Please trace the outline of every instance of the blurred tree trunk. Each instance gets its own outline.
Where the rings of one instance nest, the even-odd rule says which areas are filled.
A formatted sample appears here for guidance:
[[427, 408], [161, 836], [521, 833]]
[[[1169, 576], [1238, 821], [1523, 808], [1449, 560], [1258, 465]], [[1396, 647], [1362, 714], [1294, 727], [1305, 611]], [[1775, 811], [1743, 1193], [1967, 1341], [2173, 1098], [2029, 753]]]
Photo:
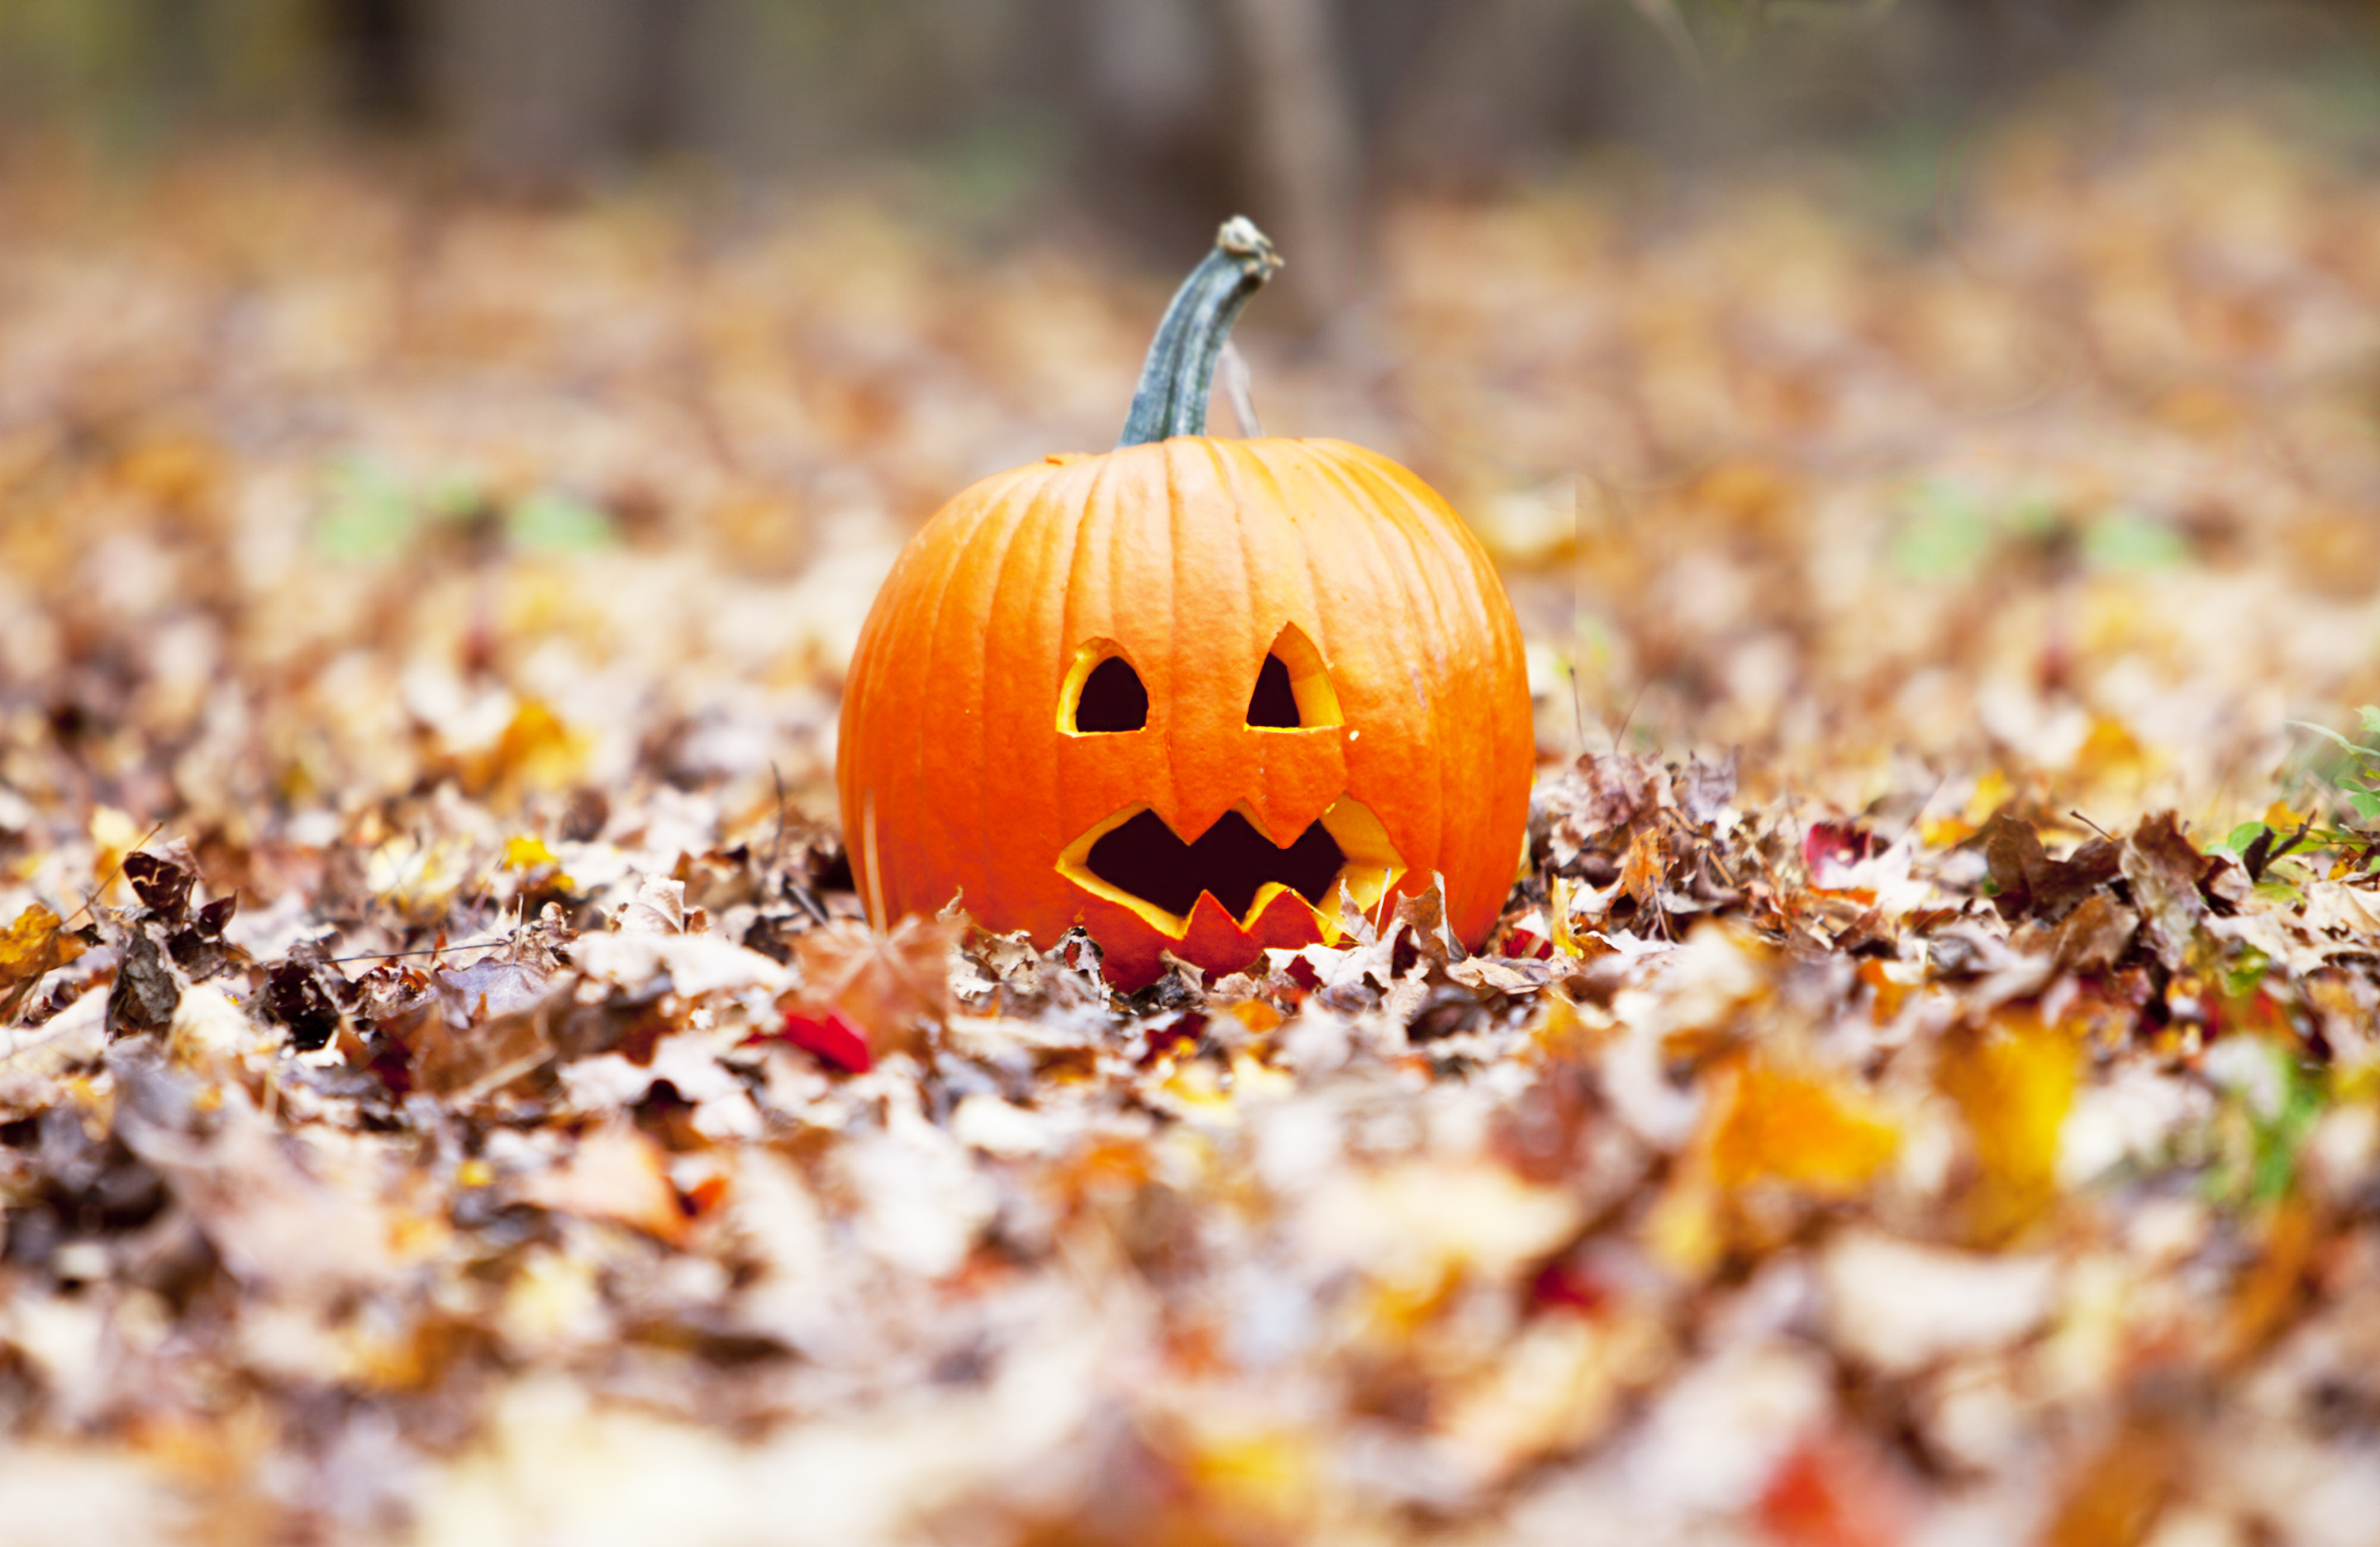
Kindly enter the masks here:
[[1281, 279], [1302, 323], [1314, 328], [1337, 314], [1354, 279], [1363, 182], [1360, 128], [1329, 0], [1220, 0], [1241, 80], [1246, 146], [1258, 195], [1254, 213], [1290, 259]]
[[347, 114], [367, 127], [378, 128], [410, 127], [420, 122], [429, 106], [423, 72], [426, 17], [420, 0], [318, 0], [316, 27], [329, 54], [334, 96]]
[[563, 187], [635, 150], [663, 142], [671, 126], [679, 84], [674, 79], [688, 6], [671, 0], [445, 0], [433, 6], [431, 51], [433, 69], [472, 169], [508, 186], [539, 191]]

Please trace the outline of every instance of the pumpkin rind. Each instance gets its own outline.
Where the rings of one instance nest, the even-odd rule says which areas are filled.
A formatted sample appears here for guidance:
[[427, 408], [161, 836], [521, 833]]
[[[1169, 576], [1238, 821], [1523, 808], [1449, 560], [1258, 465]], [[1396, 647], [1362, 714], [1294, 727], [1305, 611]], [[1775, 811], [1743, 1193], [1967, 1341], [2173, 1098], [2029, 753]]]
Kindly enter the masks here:
[[[1331, 926], [1293, 894], [1277, 896], [1245, 926], [1205, 895], [1175, 933], [1060, 872], [1060, 857], [1100, 822], [1145, 804], [1187, 842], [1235, 808], [1284, 847], [1345, 795], [1370, 809], [1404, 866], [1391, 890], [1415, 894], [1442, 874], [1450, 925], [1469, 944], [1485, 938], [1510, 887], [1524, 829], [1534, 740], [1520, 633], [1493, 566], [1458, 518], [1417, 477], [1386, 458], [1340, 441], [1182, 436], [995, 474], [956, 496], [909, 542], [876, 601], [851, 665], [839, 737], [838, 783], [856, 877], [879, 922], [960, 901], [984, 928], [1025, 931], [1045, 947], [1079, 920], [1101, 943], [1111, 980], [1130, 988], [1156, 977], [1165, 950], [1219, 973], [1250, 966], [1263, 946], [1313, 943]], [[1279, 730], [1244, 724], [1251, 686], [1283, 626], [1293, 626], [1319, 653], [1342, 723]], [[1057, 725], [1057, 709], [1082, 644], [1111, 640], [1139, 675], [1149, 701], [1139, 730], [1074, 734]]]

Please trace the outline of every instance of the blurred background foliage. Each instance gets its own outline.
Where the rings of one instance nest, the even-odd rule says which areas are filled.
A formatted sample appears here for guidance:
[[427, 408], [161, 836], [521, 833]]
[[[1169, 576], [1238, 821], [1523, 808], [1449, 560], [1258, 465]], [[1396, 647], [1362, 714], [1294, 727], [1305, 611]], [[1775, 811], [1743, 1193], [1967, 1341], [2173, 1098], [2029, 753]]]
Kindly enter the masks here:
[[1249, 210], [1299, 256], [1293, 297], [1312, 322], [1362, 279], [1372, 209], [1393, 189], [1487, 189], [1562, 167], [1586, 147], [1625, 147], [1671, 162], [1732, 161], [1813, 140], [1854, 151], [1876, 201], [1925, 204], [1941, 146], [1983, 114], [2063, 85], [2217, 91], [2286, 73], [2338, 128], [2358, 129], [2380, 97], [2380, 6], [2372, 0], [0, 0], [0, 144], [52, 146], [62, 134], [137, 164], [200, 131], [360, 136], [418, 149], [437, 167], [510, 192], [544, 197], [656, 173], [701, 185], [854, 180], [915, 187], [921, 203], [963, 227], [1075, 218], [1170, 266], [1229, 208]]

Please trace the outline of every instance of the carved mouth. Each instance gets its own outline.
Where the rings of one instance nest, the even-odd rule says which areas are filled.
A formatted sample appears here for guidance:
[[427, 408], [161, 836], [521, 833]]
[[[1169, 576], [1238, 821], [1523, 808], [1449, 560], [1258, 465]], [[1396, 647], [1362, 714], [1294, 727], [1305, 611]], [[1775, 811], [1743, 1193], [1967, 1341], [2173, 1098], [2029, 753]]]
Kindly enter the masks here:
[[1231, 810], [1194, 840], [1186, 842], [1147, 805], [1130, 806], [1090, 829], [1061, 856], [1058, 870], [1084, 889], [1133, 909], [1161, 932], [1180, 938], [1201, 895], [1210, 895], [1245, 929], [1249, 929], [1282, 892], [1293, 893], [1314, 912], [1329, 937], [1335, 936], [1341, 892], [1366, 912], [1374, 907], [1403, 868], [1377, 817], [1358, 800], [1343, 796], [1285, 847], [1269, 839], [1244, 807]]

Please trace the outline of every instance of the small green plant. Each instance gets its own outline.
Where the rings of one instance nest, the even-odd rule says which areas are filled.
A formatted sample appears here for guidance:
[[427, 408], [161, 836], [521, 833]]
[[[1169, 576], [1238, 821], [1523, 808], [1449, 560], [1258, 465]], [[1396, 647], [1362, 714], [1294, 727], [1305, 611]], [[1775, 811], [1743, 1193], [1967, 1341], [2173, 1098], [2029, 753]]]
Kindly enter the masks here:
[[2370, 744], [2380, 737], [2380, 706], [2365, 705], [2359, 710], [2363, 742], [2351, 741], [2331, 727], [2306, 721], [2289, 721], [2292, 726], [2310, 731], [2334, 744], [2345, 758], [2327, 772], [2326, 778], [2360, 819], [2380, 822], [2380, 749]]
[[2290, 783], [2310, 778], [2323, 786], [2311, 798], [2308, 815], [2291, 831], [2284, 832], [2261, 820], [2241, 823], [2211, 849], [2237, 859], [2261, 895], [2286, 902], [2302, 901], [2302, 886], [2320, 871], [2308, 862], [2325, 850], [2352, 872], [2370, 871], [2380, 857], [2380, 831], [2366, 830], [2359, 823], [2380, 823], [2380, 705], [2360, 709], [2362, 741], [2352, 740], [2328, 726], [2306, 721], [2289, 721], [2291, 726], [2311, 732], [2327, 744], [2296, 763]]

